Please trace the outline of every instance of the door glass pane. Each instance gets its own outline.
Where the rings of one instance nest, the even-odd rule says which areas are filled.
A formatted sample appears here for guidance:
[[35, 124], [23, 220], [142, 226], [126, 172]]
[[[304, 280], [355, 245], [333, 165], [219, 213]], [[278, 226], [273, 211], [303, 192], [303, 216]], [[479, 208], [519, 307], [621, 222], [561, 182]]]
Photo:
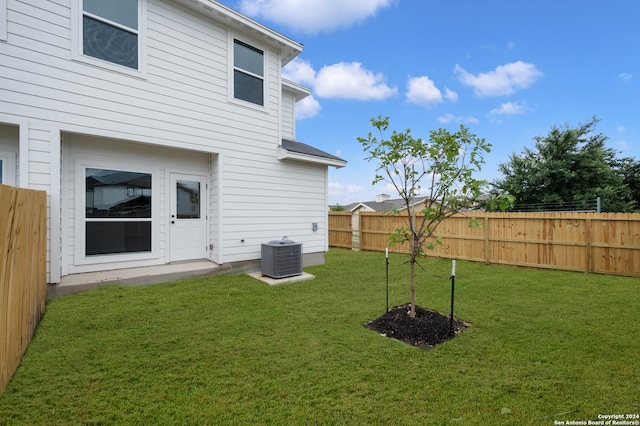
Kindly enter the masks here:
[[4, 183], [3, 182], [3, 161], [4, 160], [0, 159], [0, 184]]
[[264, 70], [263, 55], [262, 51], [258, 50], [236, 40], [234, 44], [234, 66], [259, 76], [264, 76]]
[[111, 221], [107, 222], [87, 222], [85, 236], [86, 252], [86, 256], [138, 252], [151, 252], [151, 221], [138, 222], [118, 221]]
[[178, 219], [200, 219], [200, 205], [201, 201], [200, 190], [200, 183], [197, 182], [178, 180], [176, 183], [176, 210]]
[[132, 33], [86, 16], [83, 16], [83, 54], [138, 70], [138, 46], [137, 35]]
[[138, 29], [138, 0], [84, 0], [84, 11], [133, 29]]

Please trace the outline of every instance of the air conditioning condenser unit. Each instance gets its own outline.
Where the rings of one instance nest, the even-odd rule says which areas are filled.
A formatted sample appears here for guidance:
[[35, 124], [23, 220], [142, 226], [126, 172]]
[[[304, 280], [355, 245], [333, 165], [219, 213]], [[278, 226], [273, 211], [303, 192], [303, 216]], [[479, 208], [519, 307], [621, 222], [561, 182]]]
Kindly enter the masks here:
[[261, 245], [261, 274], [275, 279], [300, 275], [303, 273], [302, 268], [302, 243], [297, 243], [285, 238], [281, 240], [270, 241]]

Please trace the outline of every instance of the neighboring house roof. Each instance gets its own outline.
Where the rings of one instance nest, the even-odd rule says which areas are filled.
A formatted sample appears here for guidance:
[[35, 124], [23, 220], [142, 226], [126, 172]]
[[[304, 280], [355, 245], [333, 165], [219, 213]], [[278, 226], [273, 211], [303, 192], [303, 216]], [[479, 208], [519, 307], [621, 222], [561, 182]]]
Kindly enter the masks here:
[[347, 161], [326, 152], [304, 143], [287, 139], [282, 139], [282, 144], [279, 149], [278, 158], [296, 160], [334, 166], [334, 167], [338, 168], [346, 166]]
[[[357, 210], [383, 212], [398, 210], [405, 210], [404, 199], [389, 199], [382, 201], [369, 201], [352, 203], [344, 206], [344, 210], [353, 212]], [[411, 207], [422, 203], [429, 198], [427, 197], [416, 197], [411, 201]]]

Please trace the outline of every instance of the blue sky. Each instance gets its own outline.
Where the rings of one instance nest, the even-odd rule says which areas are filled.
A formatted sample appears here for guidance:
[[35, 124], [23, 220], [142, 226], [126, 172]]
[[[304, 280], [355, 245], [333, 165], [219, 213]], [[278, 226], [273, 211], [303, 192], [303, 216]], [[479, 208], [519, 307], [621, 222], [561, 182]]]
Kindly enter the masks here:
[[609, 137], [608, 145], [619, 152], [620, 157], [640, 157], [640, 1], [630, 0], [226, 0], [220, 2], [305, 45], [303, 53], [283, 70], [285, 77], [312, 89], [314, 95], [297, 104], [296, 139], [348, 160], [348, 166], [340, 169], [331, 168], [329, 178], [329, 200], [331, 204], [370, 200], [380, 193], [398, 196], [385, 184], [371, 185], [376, 165], [365, 161], [362, 149], [356, 138], [373, 130], [368, 119], [381, 115], [390, 117], [390, 129], [403, 131], [409, 128], [414, 136], [428, 138], [429, 132], [442, 127], [454, 132], [462, 124], [494, 146], [478, 177], [491, 181], [499, 177], [498, 164], [508, 161], [509, 155], [534, 146], [533, 137], [546, 135], [553, 125], [577, 125], [588, 121], [595, 115], [601, 120], [596, 129]]

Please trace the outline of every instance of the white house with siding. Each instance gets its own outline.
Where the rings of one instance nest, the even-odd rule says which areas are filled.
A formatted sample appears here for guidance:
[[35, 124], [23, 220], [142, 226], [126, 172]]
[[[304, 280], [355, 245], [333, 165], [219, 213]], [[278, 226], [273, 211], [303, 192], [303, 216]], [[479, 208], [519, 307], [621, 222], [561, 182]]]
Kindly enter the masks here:
[[47, 281], [58, 284], [67, 275], [205, 259], [218, 264], [260, 259], [261, 244], [285, 236], [302, 244], [304, 266], [322, 263], [328, 246], [327, 214], [328, 196], [328, 167], [345, 167], [345, 161], [295, 139], [294, 103], [311, 94], [309, 89], [282, 79], [281, 68], [301, 53], [302, 45], [212, 0], [0, 0], [0, 183], [48, 192]]

